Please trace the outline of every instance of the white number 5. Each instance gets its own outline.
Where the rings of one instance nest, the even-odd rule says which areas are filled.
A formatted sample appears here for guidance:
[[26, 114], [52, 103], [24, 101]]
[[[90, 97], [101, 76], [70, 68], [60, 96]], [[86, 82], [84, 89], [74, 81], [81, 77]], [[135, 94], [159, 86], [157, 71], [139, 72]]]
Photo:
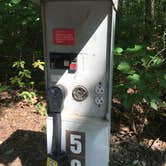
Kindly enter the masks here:
[[80, 154], [82, 151], [81, 136], [82, 135], [77, 135], [71, 134], [70, 137], [71, 144], [70, 145], [70, 149], [72, 153], [76, 154]]

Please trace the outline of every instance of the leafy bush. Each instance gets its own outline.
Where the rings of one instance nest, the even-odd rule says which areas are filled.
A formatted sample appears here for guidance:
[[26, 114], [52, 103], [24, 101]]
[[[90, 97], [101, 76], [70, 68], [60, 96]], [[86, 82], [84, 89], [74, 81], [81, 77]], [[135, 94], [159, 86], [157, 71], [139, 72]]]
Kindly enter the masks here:
[[[0, 56], [1, 60], [0, 67], [0, 77], [1, 81], [3, 81], [7, 82], [8, 79], [15, 74], [14, 70], [10, 68], [10, 67], [13, 62], [13, 61], [17, 61], [20, 57], [25, 61], [28, 68], [32, 66], [30, 65], [37, 59], [41, 59], [43, 58], [42, 47], [42, 33], [40, 13], [40, 7], [34, 4], [30, 1], [16, 0], [1, 0], [0, 3]], [[35, 74], [35, 72], [31, 71], [32, 73], [31, 77], [37, 78]], [[16, 82], [19, 82], [18, 78], [14, 78]], [[43, 77], [39, 77], [40, 79]], [[19, 85], [22, 86], [24, 85]]]
[[164, 55], [164, 51], [160, 52], [162, 51], [156, 52], [155, 50], [151, 50], [146, 47], [142, 45], [136, 45], [132, 48], [130, 48], [124, 49], [119, 47], [115, 48], [115, 60], [114, 71], [115, 69], [114, 76], [114, 84], [113, 89], [114, 97], [117, 97], [127, 109], [131, 109], [133, 104], [144, 103], [148, 104], [153, 109], [157, 110], [165, 104], [161, 97], [163, 93], [166, 93], [165, 89], [166, 87], [166, 73], [165, 66], [166, 64]]

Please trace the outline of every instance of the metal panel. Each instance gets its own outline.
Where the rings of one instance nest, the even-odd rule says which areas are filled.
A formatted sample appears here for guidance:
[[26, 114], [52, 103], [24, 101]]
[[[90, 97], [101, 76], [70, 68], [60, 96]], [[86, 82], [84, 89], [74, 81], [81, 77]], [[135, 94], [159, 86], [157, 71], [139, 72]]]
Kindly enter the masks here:
[[[48, 63], [47, 66], [50, 66], [49, 57], [50, 52], [73, 53], [77, 53], [78, 68], [76, 74], [70, 74], [64, 70], [53, 70], [48, 67], [48, 86], [53, 86], [58, 80], [58, 84], [62, 84], [66, 89], [68, 94], [64, 102], [64, 107], [63, 112], [82, 115], [87, 116], [104, 117], [106, 114], [106, 108], [107, 102], [106, 98], [107, 88], [105, 87], [106, 83], [106, 75], [109, 71], [106, 71], [106, 64], [107, 56], [109, 56], [108, 48], [109, 44], [107, 41], [108, 29], [110, 25], [109, 19], [111, 14], [110, 9], [111, 9], [111, 5], [110, 1], [58, 1], [54, 2], [52, 1], [45, 4], [45, 18], [50, 18], [45, 20], [46, 40], [47, 56], [46, 58]], [[73, 46], [55, 45], [53, 42], [52, 31], [56, 28], [61, 28], [72, 29], [76, 31], [76, 44]], [[81, 102], [76, 102], [72, 97], [72, 91], [76, 85], [81, 85], [86, 87], [89, 92], [89, 96], [85, 101]], [[102, 95], [96, 93], [95, 89], [100, 83], [105, 91]], [[99, 97], [99, 100], [95, 100], [96, 97]], [[102, 102], [102, 104], [97, 104], [97, 102]]]

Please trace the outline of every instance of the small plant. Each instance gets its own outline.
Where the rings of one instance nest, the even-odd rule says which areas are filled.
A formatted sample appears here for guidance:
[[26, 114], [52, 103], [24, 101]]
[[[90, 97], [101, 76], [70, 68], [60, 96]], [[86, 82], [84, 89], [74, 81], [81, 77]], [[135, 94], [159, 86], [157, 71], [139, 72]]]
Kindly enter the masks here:
[[39, 101], [36, 105], [37, 114], [38, 113], [41, 115], [45, 116], [46, 114], [46, 107], [40, 102]]
[[31, 72], [27, 69], [25, 67], [25, 61], [19, 60], [21, 61], [17, 61], [13, 63], [12, 68], [16, 69], [17, 72], [16, 76], [10, 78], [11, 84], [14, 85], [18, 86], [20, 88], [26, 88], [31, 89], [29, 88], [33, 89], [34, 82], [32, 81], [31, 80]]
[[20, 97], [27, 103], [29, 104], [33, 104], [33, 100], [34, 101], [36, 97], [36, 93], [34, 92], [24, 91], [20, 93], [19, 96]]
[[2, 85], [0, 82], [0, 93], [7, 90], [9, 87], [10, 86]]

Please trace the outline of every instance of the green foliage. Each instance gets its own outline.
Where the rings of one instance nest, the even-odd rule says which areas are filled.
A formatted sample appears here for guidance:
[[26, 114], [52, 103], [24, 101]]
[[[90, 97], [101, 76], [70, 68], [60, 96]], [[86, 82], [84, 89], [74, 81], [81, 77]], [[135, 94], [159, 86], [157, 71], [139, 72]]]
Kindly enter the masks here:
[[10, 78], [11, 84], [19, 87], [20, 88], [33, 88], [34, 83], [35, 82], [31, 81], [31, 72], [27, 69], [25, 69], [25, 61], [20, 61], [22, 60], [18, 61], [17, 61], [13, 63], [12, 68], [15, 68], [17, 73], [16, 76], [14, 76]]
[[121, 47], [126, 48], [130, 45], [133, 45], [140, 42], [150, 43], [154, 46], [160, 48], [157, 50], [159, 50], [164, 47], [161, 43], [162, 34], [163, 34], [165, 30], [166, 24], [165, 17], [166, 19], [166, 13], [165, 8], [166, 4], [165, 0], [155, 1], [154, 0], [154, 4], [149, 0], [139, 0], [128, 1], [122, 0], [120, 1], [119, 2], [119, 7], [117, 15], [118, 16], [117, 20], [116, 39], [117, 43], [120, 44]]
[[124, 73], [127, 73], [131, 71], [131, 67], [129, 63], [127, 62], [122, 62], [118, 65], [117, 69]]
[[44, 65], [45, 63], [40, 60], [35, 61], [32, 65], [35, 67], [33, 68], [38, 68], [43, 71], [44, 71]]
[[20, 97], [27, 103], [30, 104], [32, 104], [34, 99], [36, 98], [36, 93], [32, 91], [33, 92], [28, 91], [24, 91], [20, 93], [19, 96]]
[[1, 93], [5, 91], [9, 88], [9, 86], [3, 85], [0, 83], [0, 93]]
[[18, 68], [24, 69], [25, 63], [25, 61], [20, 61], [22, 60], [18, 61], [17, 61], [13, 63], [12, 67], [15, 68], [20, 69]]
[[21, 0], [11, 0], [11, 1], [13, 4], [17, 4], [21, 2]]
[[116, 55], [120, 55], [118, 56], [122, 55], [123, 51], [124, 50], [120, 47], [116, 47], [114, 51], [115, 56]]
[[126, 51], [132, 53], [137, 52], [141, 50], [142, 50], [143, 46], [141, 45], [135, 45], [134, 48], [127, 48]]
[[[29, 65], [36, 59], [42, 59], [43, 57], [42, 50], [42, 33], [40, 13], [40, 7], [37, 5], [32, 3], [32, 1], [12, 0], [0, 0], [0, 54], [1, 58], [0, 71], [4, 71], [0, 73], [1, 82], [7, 79], [14, 76], [16, 72], [12, 69], [10, 67], [13, 62], [17, 60], [21, 57], [26, 63], [29, 69]], [[24, 65], [24, 62], [20, 62], [23, 64], [13, 64], [20, 68], [21, 66], [19, 65]], [[31, 74], [35, 78], [37, 78], [35, 74]], [[3, 69], [5, 68], [6, 70]]]
[[156, 103], [158, 102], [156, 100], [152, 100], [150, 103], [150, 107], [154, 109], [154, 110], [158, 110], [158, 107]]
[[38, 112], [40, 115], [44, 115], [45, 117], [46, 113], [46, 107], [40, 102], [39, 101], [36, 105], [37, 114]]
[[[114, 81], [114, 85], [113, 89], [114, 97], [116, 97], [121, 100], [123, 104], [127, 109], [131, 108], [133, 104], [144, 103], [148, 104], [152, 109], [157, 110], [164, 104], [164, 102], [161, 97], [165, 90], [166, 85], [165, 72], [166, 74], [165, 64], [166, 60], [163, 53], [159, 52], [148, 50], [145, 46], [141, 45], [135, 45], [134, 48], [120, 49], [119, 47], [115, 49], [115, 57], [114, 74], [115, 72]], [[120, 52], [121, 56], [118, 56]]]

